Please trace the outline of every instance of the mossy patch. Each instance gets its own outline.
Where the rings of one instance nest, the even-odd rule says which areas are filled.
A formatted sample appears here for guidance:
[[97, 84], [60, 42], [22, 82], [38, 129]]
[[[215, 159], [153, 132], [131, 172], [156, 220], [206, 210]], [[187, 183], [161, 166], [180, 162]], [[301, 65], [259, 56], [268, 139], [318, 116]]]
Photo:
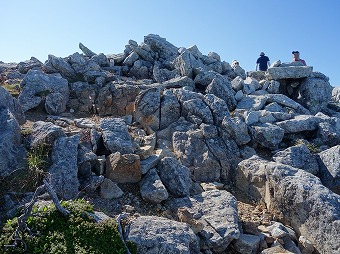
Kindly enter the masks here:
[[[27, 223], [28, 227], [37, 234], [31, 236], [26, 232], [21, 236], [27, 247], [26, 253], [50, 253], [57, 254], [55, 253], [96, 254], [101, 254], [105, 253], [116, 254], [125, 254], [126, 250], [119, 234], [117, 224], [114, 219], [109, 219], [96, 224], [91, 214], [93, 211], [93, 206], [83, 200], [77, 200], [62, 202], [62, 206], [71, 212], [70, 216], [65, 217], [57, 210], [53, 204], [40, 207], [35, 206], [32, 212], [32, 216], [28, 218]], [[13, 244], [12, 236], [17, 226], [17, 218], [8, 221], [3, 227], [0, 238], [0, 242], [1, 248], [5, 245]], [[15, 248], [9, 248], [6, 250], [2, 249], [3, 253], [23, 253], [23, 249]], [[136, 246], [130, 242], [127, 242], [131, 253], [137, 253]]]

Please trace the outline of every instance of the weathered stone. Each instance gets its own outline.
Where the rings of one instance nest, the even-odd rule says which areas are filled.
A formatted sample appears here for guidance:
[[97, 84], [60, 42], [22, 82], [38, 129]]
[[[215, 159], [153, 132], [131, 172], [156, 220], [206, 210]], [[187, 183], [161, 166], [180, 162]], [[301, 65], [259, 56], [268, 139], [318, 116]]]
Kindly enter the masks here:
[[105, 147], [110, 151], [113, 153], [118, 151], [119, 152], [123, 154], [126, 154], [134, 152], [133, 151], [131, 138], [128, 132], [128, 129], [123, 119], [117, 118], [105, 118], [107, 119], [102, 119], [100, 122], [100, 127], [102, 130], [102, 135]]
[[132, 154], [123, 154], [116, 152], [117, 153], [110, 154], [106, 160], [106, 178], [108, 178], [114, 182], [119, 183], [136, 183], [140, 181], [142, 177], [142, 172], [140, 166], [140, 160], [138, 155]]
[[199, 243], [198, 239], [194, 233], [186, 223], [177, 222], [175, 221], [160, 217], [150, 216], [140, 216], [130, 224], [130, 231], [126, 239], [136, 244], [138, 253], [149, 254], [166, 254], [170, 253], [175, 254], [188, 254], [199, 253]]
[[81, 112], [92, 112], [94, 108], [95, 101], [97, 96], [96, 97], [97, 88], [93, 85], [88, 84], [90, 83], [84, 82], [75, 82], [70, 84], [70, 99], [68, 103], [68, 107]]
[[81, 43], [79, 43], [79, 50], [80, 48], [82, 52], [83, 52], [85, 56], [90, 57], [94, 57], [92, 56], [97, 55], [89, 49], [84, 45]]
[[100, 188], [100, 194], [101, 198], [108, 199], [119, 198], [123, 196], [124, 192], [119, 188], [117, 184], [112, 182], [110, 179], [106, 178], [105, 178], [103, 182], [101, 183]]
[[313, 66], [295, 66], [283, 67], [279, 66], [281, 67], [272, 67], [268, 68], [267, 73], [266, 73], [268, 78], [271, 79], [277, 80], [282, 79], [292, 79], [305, 78], [310, 76], [313, 70]]
[[298, 103], [286, 96], [282, 94], [269, 94], [265, 95], [266, 98], [268, 103], [275, 102], [279, 104], [280, 105], [288, 107], [296, 110], [297, 113], [302, 114], [310, 114], [310, 111], [305, 108]]
[[305, 131], [311, 131], [316, 130], [317, 127], [321, 120], [320, 118], [312, 115], [298, 115], [293, 118], [292, 119], [279, 122], [276, 123], [276, 125], [283, 129], [285, 133], [295, 133]]
[[189, 52], [191, 51], [184, 50], [174, 61], [175, 67], [179, 72], [181, 76], [186, 76], [190, 78], [192, 78], [194, 73], [194, 69], [202, 68], [206, 68], [205, 67], [201, 60], [194, 58], [196, 57]]
[[10, 111], [14, 116], [18, 122], [19, 124], [23, 124], [25, 121], [25, 117], [22, 106], [21, 105], [18, 100], [11, 95], [8, 91], [1, 86], [0, 87], [0, 106], [1, 108], [4, 107], [8, 108]]
[[53, 124], [53, 123], [48, 122], [38, 121], [33, 124], [31, 136], [32, 136], [31, 141], [30, 143], [31, 147], [37, 147], [38, 145], [47, 144], [52, 144], [60, 137], [64, 137], [66, 136], [62, 128]]
[[340, 167], [339, 163], [340, 157], [340, 145], [337, 145], [319, 153], [317, 156], [320, 168], [320, 173], [319, 175], [321, 180], [323, 184], [334, 192], [340, 195]]
[[60, 74], [46, 74], [39, 70], [35, 70], [31, 69], [26, 75], [22, 83], [23, 90], [21, 94], [19, 95], [18, 99], [24, 111], [37, 107], [46, 95], [53, 93], [60, 93], [62, 98], [63, 103], [68, 101], [69, 95], [69, 90], [68, 83], [66, 79], [62, 78]]
[[38, 58], [32, 57], [31, 56], [30, 60], [24, 61], [25, 62], [20, 62], [17, 66], [18, 71], [23, 74], [25, 74], [31, 69], [36, 68], [40, 68], [42, 66], [42, 62], [37, 59]]
[[206, 123], [211, 124], [214, 122], [212, 114], [207, 104], [206, 104], [200, 99], [192, 99], [190, 100], [184, 101], [182, 105], [182, 115], [189, 121], [196, 124]]
[[169, 195], [158, 174], [155, 168], [151, 168], [148, 172], [143, 178], [141, 182], [140, 183], [140, 192], [142, 197], [145, 201], [158, 204], [159, 203], [167, 199]]
[[232, 244], [232, 248], [238, 252], [244, 254], [254, 254], [258, 252], [260, 241], [260, 237], [255, 235], [247, 234], [240, 234], [240, 237], [237, 239], [233, 240]]
[[135, 103], [135, 120], [145, 126], [149, 126], [154, 130], [158, 130], [160, 125], [160, 111], [161, 99], [160, 90], [157, 88], [150, 88], [152, 89], [145, 90], [140, 93], [136, 98]]
[[159, 163], [157, 167], [158, 172], [161, 179], [163, 183], [169, 191], [173, 194], [178, 197], [188, 196], [191, 185], [190, 172], [188, 168], [180, 164], [178, 160], [174, 158], [168, 157], [164, 157]]
[[[224, 79], [218, 78], [214, 78], [210, 84], [207, 87], [205, 91], [207, 93], [213, 94], [226, 102], [230, 111], [234, 110], [236, 106], [236, 101], [234, 95], [235, 92], [232, 90], [230, 82]], [[228, 82], [228, 84], [225, 83]]]
[[231, 115], [230, 114], [227, 103], [222, 99], [212, 94], [207, 94], [205, 95], [204, 96], [204, 101], [209, 107], [212, 113], [214, 120], [215, 125], [219, 126], [221, 125], [224, 118], [224, 117], [228, 117]]
[[251, 126], [250, 128], [250, 132], [253, 140], [258, 143], [265, 147], [266, 147], [272, 150], [276, 150], [277, 149], [279, 144], [282, 140], [284, 136], [285, 132], [286, 131], [282, 128], [273, 124], [267, 123], [262, 123], [264, 124], [259, 124]]
[[66, 98], [63, 94], [56, 92], [54, 93], [48, 94], [46, 97], [45, 105], [45, 109], [48, 114], [57, 115], [65, 111], [66, 109], [66, 103], [68, 102], [68, 98]]
[[15, 171], [18, 164], [19, 148], [21, 142], [20, 127], [17, 121], [13, 115], [8, 108], [4, 107], [0, 107], [0, 134], [1, 132], [0, 139], [0, 177], [8, 176], [14, 171]]
[[232, 87], [235, 91], [239, 91], [243, 89], [244, 85], [244, 80], [239, 76], [238, 76], [232, 80], [231, 83]]
[[319, 78], [308, 78], [301, 82], [299, 89], [298, 96], [295, 100], [310, 111], [313, 115], [326, 109], [329, 102], [331, 100], [333, 87], [331, 86], [329, 82]]
[[188, 207], [194, 214], [195, 219], [203, 222], [204, 226], [203, 230], [199, 234], [203, 244], [205, 245], [204, 247], [213, 249], [216, 253], [222, 253], [228, 247], [232, 240], [239, 238], [240, 234], [238, 226], [237, 203], [235, 197], [225, 190], [211, 190], [193, 196], [189, 198], [182, 198], [171, 201], [168, 204], [174, 212], [181, 207]]
[[280, 163], [292, 166], [293, 167], [302, 169], [306, 171], [315, 175], [319, 172], [319, 167], [316, 158], [309, 150], [305, 144], [300, 144], [302, 145], [298, 145], [290, 147], [282, 151], [280, 151], [273, 155], [273, 160]]
[[109, 62], [107, 56], [102, 53], [100, 53], [100, 54], [92, 56], [91, 59], [92, 60], [97, 63], [100, 67], [105, 67], [109, 66]]
[[248, 132], [248, 128], [246, 124], [242, 118], [237, 116], [233, 117], [226, 117], [223, 119], [222, 126], [223, 130], [227, 132], [230, 136], [239, 146], [248, 143], [251, 139], [251, 138]]
[[166, 40], [166, 39], [154, 34], [150, 34], [144, 37], [144, 43], [145, 43], [150, 46], [151, 49], [159, 54], [159, 57], [167, 60], [170, 61], [174, 60], [178, 55], [178, 48], [173, 45], [167, 41]]
[[160, 107], [160, 129], [163, 129], [167, 127], [172, 123], [177, 121], [179, 119], [181, 111], [180, 109], [180, 105], [178, 101], [176, 96], [170, 91], [172, 90], [165, 90], [161, 98]]
[[64, 78], [70, 81], [75, 81], [77, 80], [77, 76], [74, 69], [72, 67], [64, 58], [53, 56], [55, 55], [48, 55], [48, 60], [44, 63], [43, 68], [47, 73], [54, 73], [58, 72]]
[[80, 139], [80, 135], [75, 135], [70, 137], [59, 137], [55, 142], [53, 146], [51, 158], [52, 164], [48, 171], [50, 175], [49, 178], [51, 185], [61, 199], [66, 200], [75, 198], [78, 193], [79, 182], [77, 177], [78, 173], [77, 160], [78, 146]]
[[176, 88], [189, 87], [194, 88], [195, 86], [194, 81], [191, 79], [185, 76], [186, 77], [176, 77], [166, 81], [162, 84], [164, 84], [166, 88]]
[[243, 100], [239, 101], [236, 107], [236, 109], [255, 110], [262, 110], [267, 100], [266, 96], [262, 96], [246, 95], [241, 99]]

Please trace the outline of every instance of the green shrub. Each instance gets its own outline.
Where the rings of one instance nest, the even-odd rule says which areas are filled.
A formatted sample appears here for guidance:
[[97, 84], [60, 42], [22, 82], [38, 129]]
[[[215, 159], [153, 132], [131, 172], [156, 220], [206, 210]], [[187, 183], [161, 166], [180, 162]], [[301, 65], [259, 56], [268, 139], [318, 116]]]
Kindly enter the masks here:
[[[116, 222], [113, 218], [99, 223], [95, 223], [93, 218], [90, 214], [93, 210], [91, 205], [83, 200], [70, 201], [62, 202], [62, 206], [72, 213], [67, 217], [63, 216], [55, 207], [53, 204], [38, 208], [35, 206], [32, 212], [32, 216], [28, 218], [27, 223], [28, 227], [39, 234], [30, 237], [27, 232], [21, 237], [27, 245], [27, 253], [40, 254], [40, 253], [53, 254], [59, 253], [66, 254], [70, 253], [81, 254], [126, 254], [125, 246], [121, 240]], [[0, 240], [1, 247], [13, 243], [12, 238], [13, 233], [17, 225], [17, 218], [7, 222], [2, 229]], [[11, 249], [3, 250], [3, 253], [23, 253], [22, 249]], [[136, 248], [132, 243], [128, 243], [131, 253], [136, 253]]]

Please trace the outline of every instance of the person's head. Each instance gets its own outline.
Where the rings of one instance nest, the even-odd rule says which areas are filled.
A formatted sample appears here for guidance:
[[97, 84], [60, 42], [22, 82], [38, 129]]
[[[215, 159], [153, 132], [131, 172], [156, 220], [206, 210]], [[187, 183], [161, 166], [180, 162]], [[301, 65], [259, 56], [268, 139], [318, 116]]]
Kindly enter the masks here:
[[261, 51], [260, 56], [264, 56], [265, 54], [266, 53], [262, 52]]
[[292, 51], [293, 57], [296, 59], [300, 58], [299, 57], [299, 53], [300, 55], [299, 51]]
[[236, 60], [233, 60], [232, 63], [232, 68], [234, 66], [238, 66], [239, 64], [240, 63]]

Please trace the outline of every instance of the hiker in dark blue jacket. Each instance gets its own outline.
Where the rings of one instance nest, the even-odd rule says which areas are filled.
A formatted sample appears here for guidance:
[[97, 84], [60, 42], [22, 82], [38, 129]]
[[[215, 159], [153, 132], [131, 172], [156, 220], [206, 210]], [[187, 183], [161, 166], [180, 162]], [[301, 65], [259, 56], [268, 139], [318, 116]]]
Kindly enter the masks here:
[[270, 61], [268, 57], [267, 56], [266, 57], [264, 52], [262, 52], [261, 51], [260, 56], [257, 60], [256, 65], [256, 71], [258, 70], [263, 71], [267, 71], [267, 70], [270, 65]]

